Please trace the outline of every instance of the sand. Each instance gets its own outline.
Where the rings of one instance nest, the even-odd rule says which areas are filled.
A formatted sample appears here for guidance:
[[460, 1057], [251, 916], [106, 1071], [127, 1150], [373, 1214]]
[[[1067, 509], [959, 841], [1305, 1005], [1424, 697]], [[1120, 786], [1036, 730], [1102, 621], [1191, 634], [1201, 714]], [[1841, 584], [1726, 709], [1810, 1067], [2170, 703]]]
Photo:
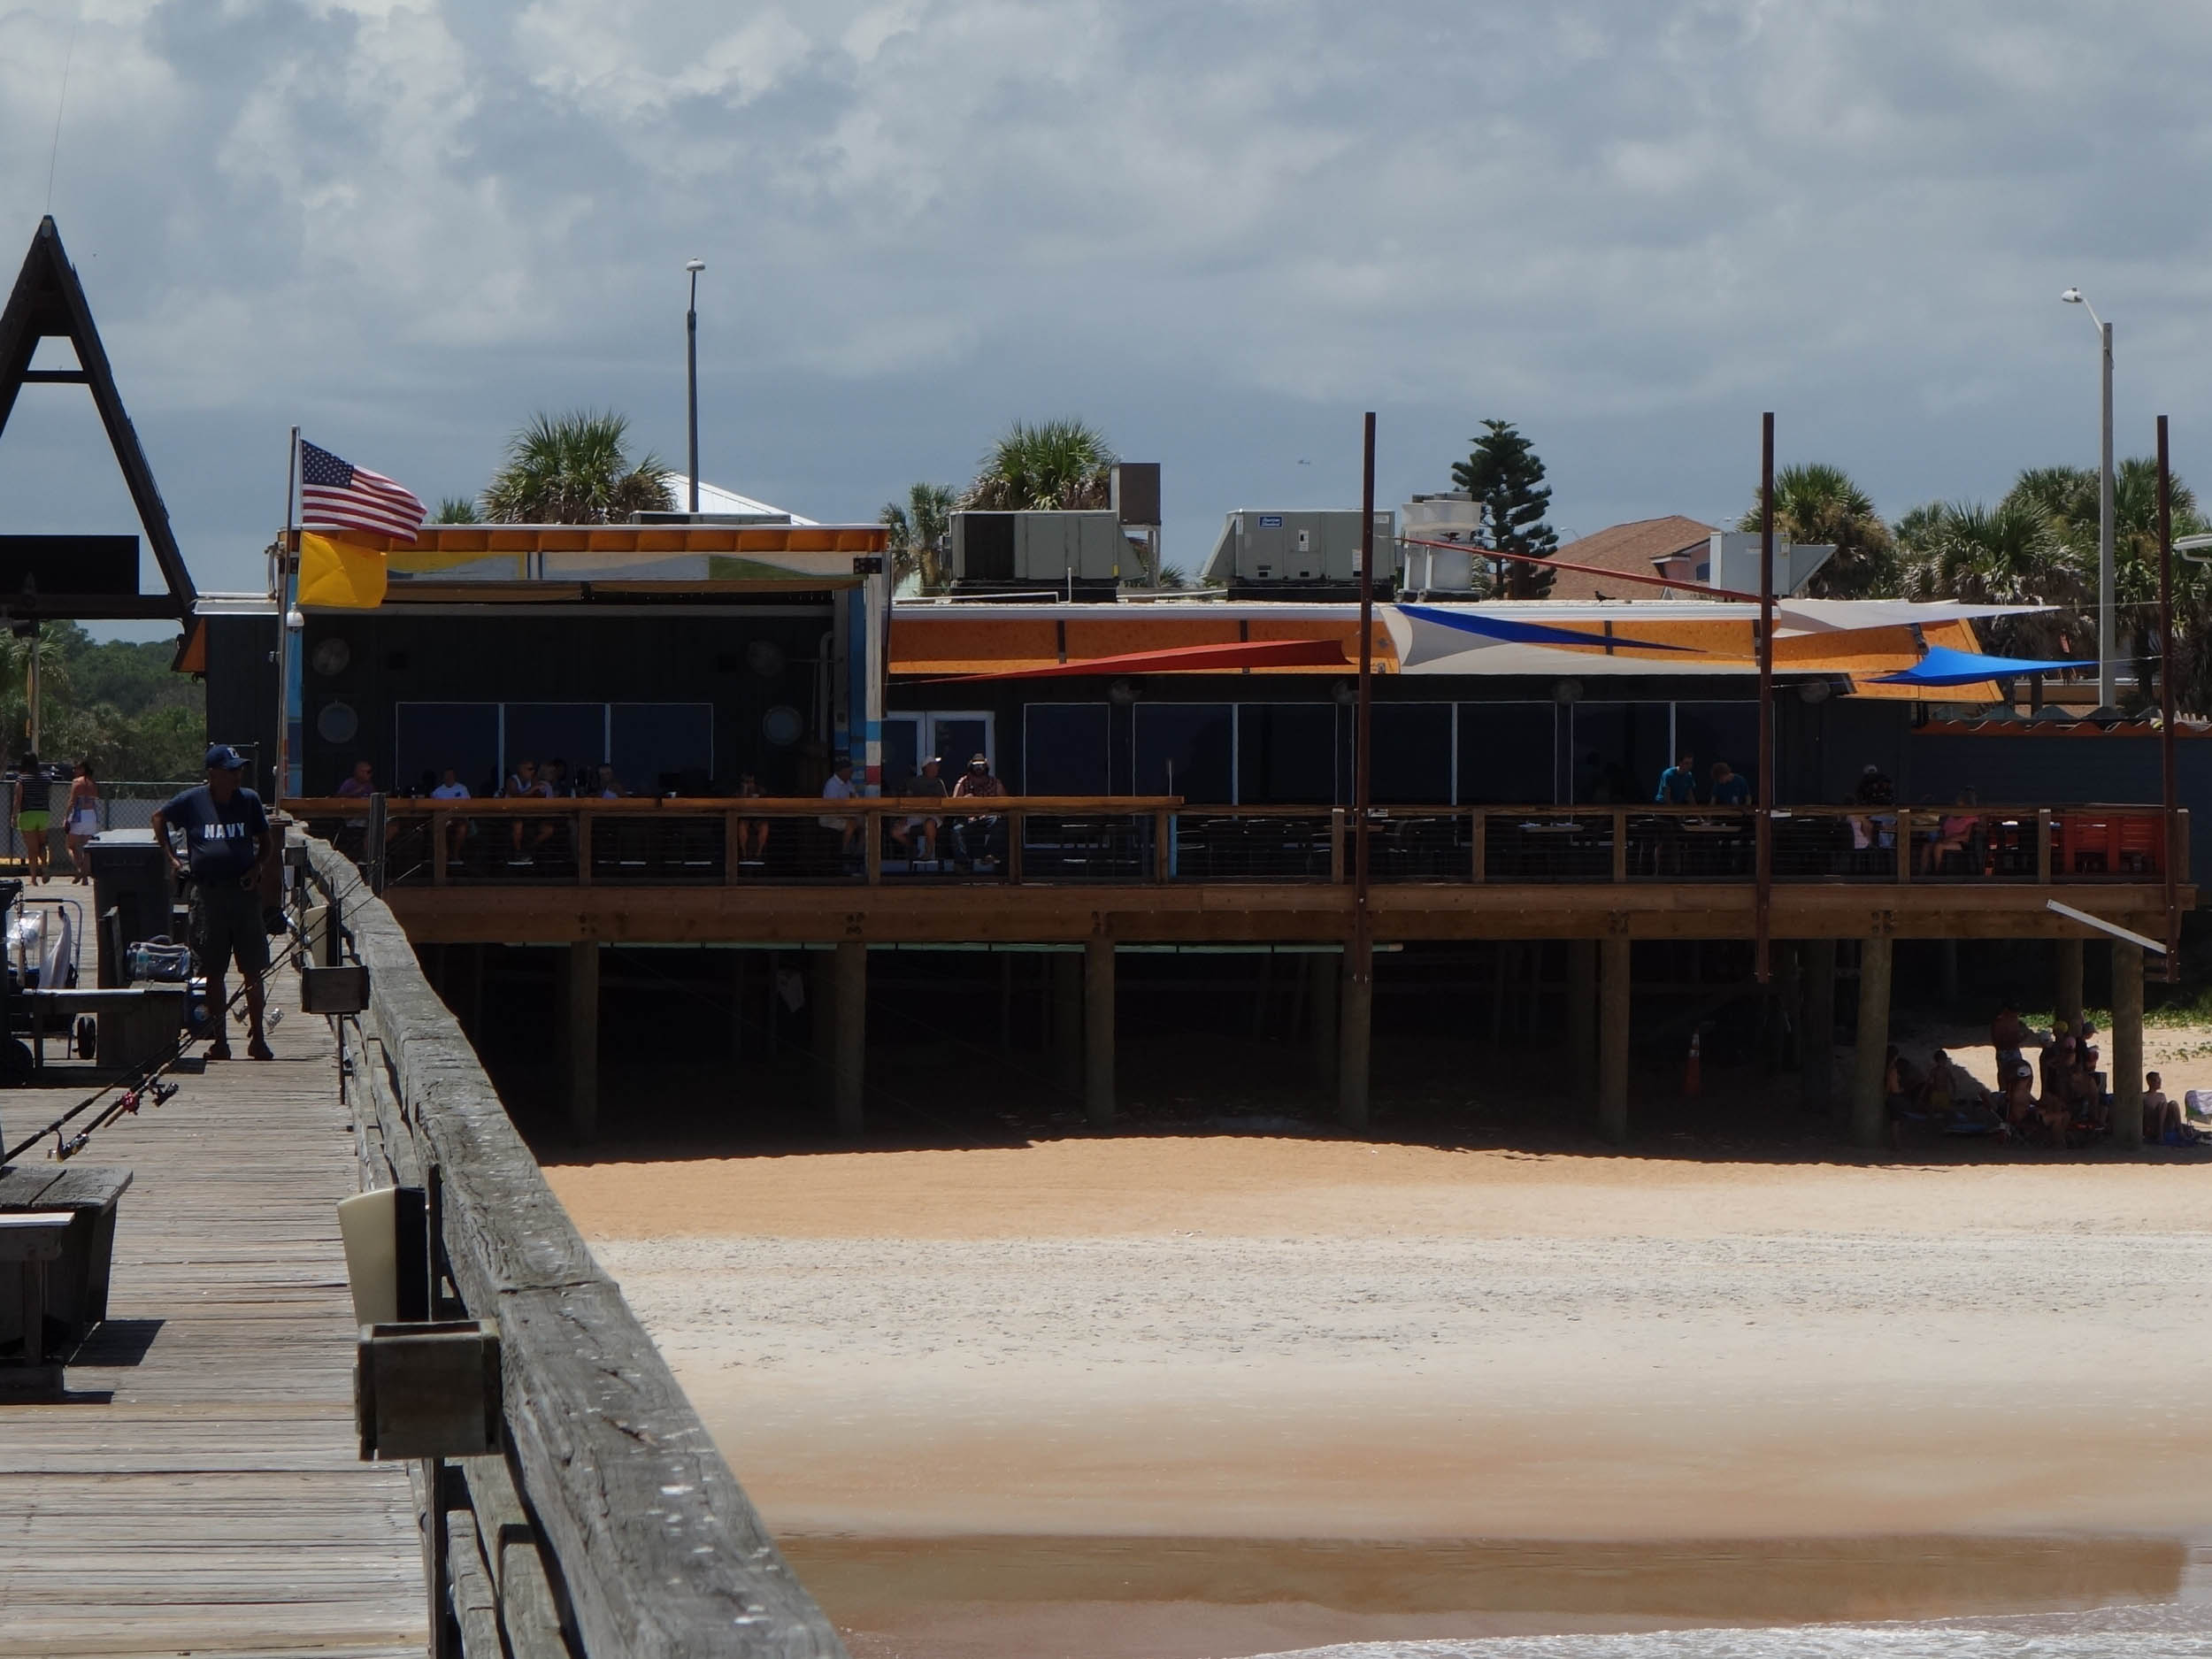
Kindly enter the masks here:
[[[2140, 1540], [2152, 1555], [2061, 1550], [2080, 1571], [1996, 1573], [1982, 1560], [1898, 1604], [1887, 1570], [1782, 1595], [1784, 1617], [1916, 1617], [1970, 1608], [1977, 1593], [2011, 1608], [2139, 1599], [2180, 1583], [2183, 1539], [2212, 1533], [2212, 1379], [2202, 1334], [2212, 1314], [2212, 1171], [2200, 1157], [1793, 1162], [1457, 1149], [1335, 1140], [1209, 1135], [1079, 1139], [972, 1150], [893, 1150], [552, 1166], [547, 1175], [661, 1345], [735, 1468], [861, 1654], [1244, 1655], [1330, 1640], [1727, 1619], [1741, 1590], [1670, 1604], [1657, 1588], [1617, 1605], [1560, 1580], [1500, 1599], [1495, 1560], [1407, 1568], [1405, 1548], [1485, 1540], [1548, 1551], [1632, 1544], [1674, 1563], [1636, 1581], [1678, 1586], [1681, 1563], [1860, 1538], [1924, 1561], [1967, 1539], [2079, 1533]], [[1314, 1592], [1310, 1566], [1265, 1553], [1301, 1540], [1352, 1548], [1368, 1577], [1361, 1593]], [[1179, 1544], [1176, 1573], [1138, 1557], [1102, 1600], [1093, 1569], [1110, 1540]], [[924, 1564], [887, 1574], [886, 1549]]]

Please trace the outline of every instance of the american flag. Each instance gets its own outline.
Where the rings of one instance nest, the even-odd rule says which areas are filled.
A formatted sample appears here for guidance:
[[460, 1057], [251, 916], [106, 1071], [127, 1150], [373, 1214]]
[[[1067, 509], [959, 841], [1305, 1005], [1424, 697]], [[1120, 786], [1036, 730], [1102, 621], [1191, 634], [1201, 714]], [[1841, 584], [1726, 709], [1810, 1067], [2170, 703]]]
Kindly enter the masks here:
[[346, 462], [333, 453], [303, 440], [300, 443], [302, 478], [302, 527], [307, 529], [357, 529], [413, 542], [426, 516], [423, 502], [390, 478]]

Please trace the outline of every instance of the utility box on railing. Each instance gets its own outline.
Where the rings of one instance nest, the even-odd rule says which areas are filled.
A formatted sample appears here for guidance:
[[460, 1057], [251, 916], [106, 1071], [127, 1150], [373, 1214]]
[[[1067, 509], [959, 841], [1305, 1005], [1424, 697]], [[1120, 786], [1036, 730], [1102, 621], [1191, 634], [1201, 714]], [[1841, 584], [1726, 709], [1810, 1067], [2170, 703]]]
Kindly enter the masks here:
[[361, 1458], [365, 1462], [495, 1455], [503, 1448], [500, 1335], [495, 1321], [454, 1320], [372, 1325], [362, 1328], [357, 1352], [356, 1395]]

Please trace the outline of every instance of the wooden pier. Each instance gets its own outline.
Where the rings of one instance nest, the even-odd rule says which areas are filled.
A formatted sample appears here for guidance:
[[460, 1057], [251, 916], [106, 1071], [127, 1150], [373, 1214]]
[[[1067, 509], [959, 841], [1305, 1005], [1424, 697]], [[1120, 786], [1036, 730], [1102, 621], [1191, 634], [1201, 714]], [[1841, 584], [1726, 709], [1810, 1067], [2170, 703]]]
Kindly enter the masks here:
[[[351, 1385], [354, 1327], [334, 1206], [357, 1185], [355, 1127], [340, 1097], [333, 1038], [325, 1022], [293, 1015], [274, 1032], [275, 1064], [224, 1064], [182, 1074], [173, 1099], [103, 1128], [81, 1156], [82, 1164], [127, 1166], [135, 1176], [119, 1207], [109, 1317], [66, 1371], [67, 1396], [58, 1403], [0, 1402], [0, 1655], [423, 1655], [427, 1609], [419, 1529], [405, 1467], [358, 1463]], [[81, 1096], [52, 1087], [0, 1095], [0, 1120], [17, 1141]], [[19, 1168], [60, 1171], [35, 1152]]]

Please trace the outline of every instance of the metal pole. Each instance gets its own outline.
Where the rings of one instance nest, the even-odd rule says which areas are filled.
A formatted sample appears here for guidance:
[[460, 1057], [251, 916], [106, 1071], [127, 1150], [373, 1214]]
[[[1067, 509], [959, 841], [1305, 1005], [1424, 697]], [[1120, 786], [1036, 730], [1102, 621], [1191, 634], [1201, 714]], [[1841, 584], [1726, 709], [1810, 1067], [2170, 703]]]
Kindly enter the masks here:
[[1759, 720], [1758, 737], [1757, 815], [1755, 833], [1755, 978], [1758, 983], [1766, 985], [1770, 979], [1770, 940], [1775, 753], [1773, 726], [1774, 532], [1773, 495], [1774, 455], [1774, 416], [1770, 411], [1763, 415], [1762, 428], [1760, 620], [1758, 626]]
[[2176, 696], [2173, 680], [2172, 560], [2168, 417], [2161, 414], [2156, 420], [2157, 484], [2157, 522], [2160, 565], [2160, 658], [2162, 859], [2166, 946], [2163, 965], [2166, 980], [2177, 983], [2180, 976], [2180, 914], [2178, 903], [2176, 836], [2177, 787], [2176, 759]]
[[1358, 1070], [1353, 1090], [1340, 1090], [1340, 1115], [1353, 1126], [1363, 1126], [1367, 1119], [1372, 985], [1372, 942], [1370, 908], [1370, 810], [1371, 801], [1372, 637], [1376, 415], [1369, 411], [1363, 419], [1359, 646], [1359, 666], [1355, 734], [1354, 923], [1347, 997], [1358, 1025], [1356, 1056], [1348, 1046], [1340, 1064]]
[[2098, 641], [2100, 658], [2099, 706], [2116, 707], [2116, 579], [2115, 558], [2116, 513], [2114, 455], [2113, 380], [2113, 330], [2111, 323], [2101, 321], [2101, 434]]
[[271, 781], [271, 804], [283, 797], [288, 776], [288, 744], [290, 630], [288, 626], [290, 572], [299, 547], [296, 524], [299, 472], [300, 428], [291, 427], [288, 449], [285, 521], [278, 549], [275, 589], [275, 623], [278, 638], [277, 662], [277, 723], [274, 761]]
[[696, 371], [696, 286], [698, 272], [695, 268], [690, 273], [690, 300], [687, 313], [687, 361], [689, 512], [695, 516], [700, 511], [698, 409]]
[[41, 632], [42, 625], [34, 622], [30, 643], [27, 680], [27, 700], [29, 706], [29, 747], [33, 754], [40, 756], [42, 766], [44, 761], [42, 739], [41, 651]]

